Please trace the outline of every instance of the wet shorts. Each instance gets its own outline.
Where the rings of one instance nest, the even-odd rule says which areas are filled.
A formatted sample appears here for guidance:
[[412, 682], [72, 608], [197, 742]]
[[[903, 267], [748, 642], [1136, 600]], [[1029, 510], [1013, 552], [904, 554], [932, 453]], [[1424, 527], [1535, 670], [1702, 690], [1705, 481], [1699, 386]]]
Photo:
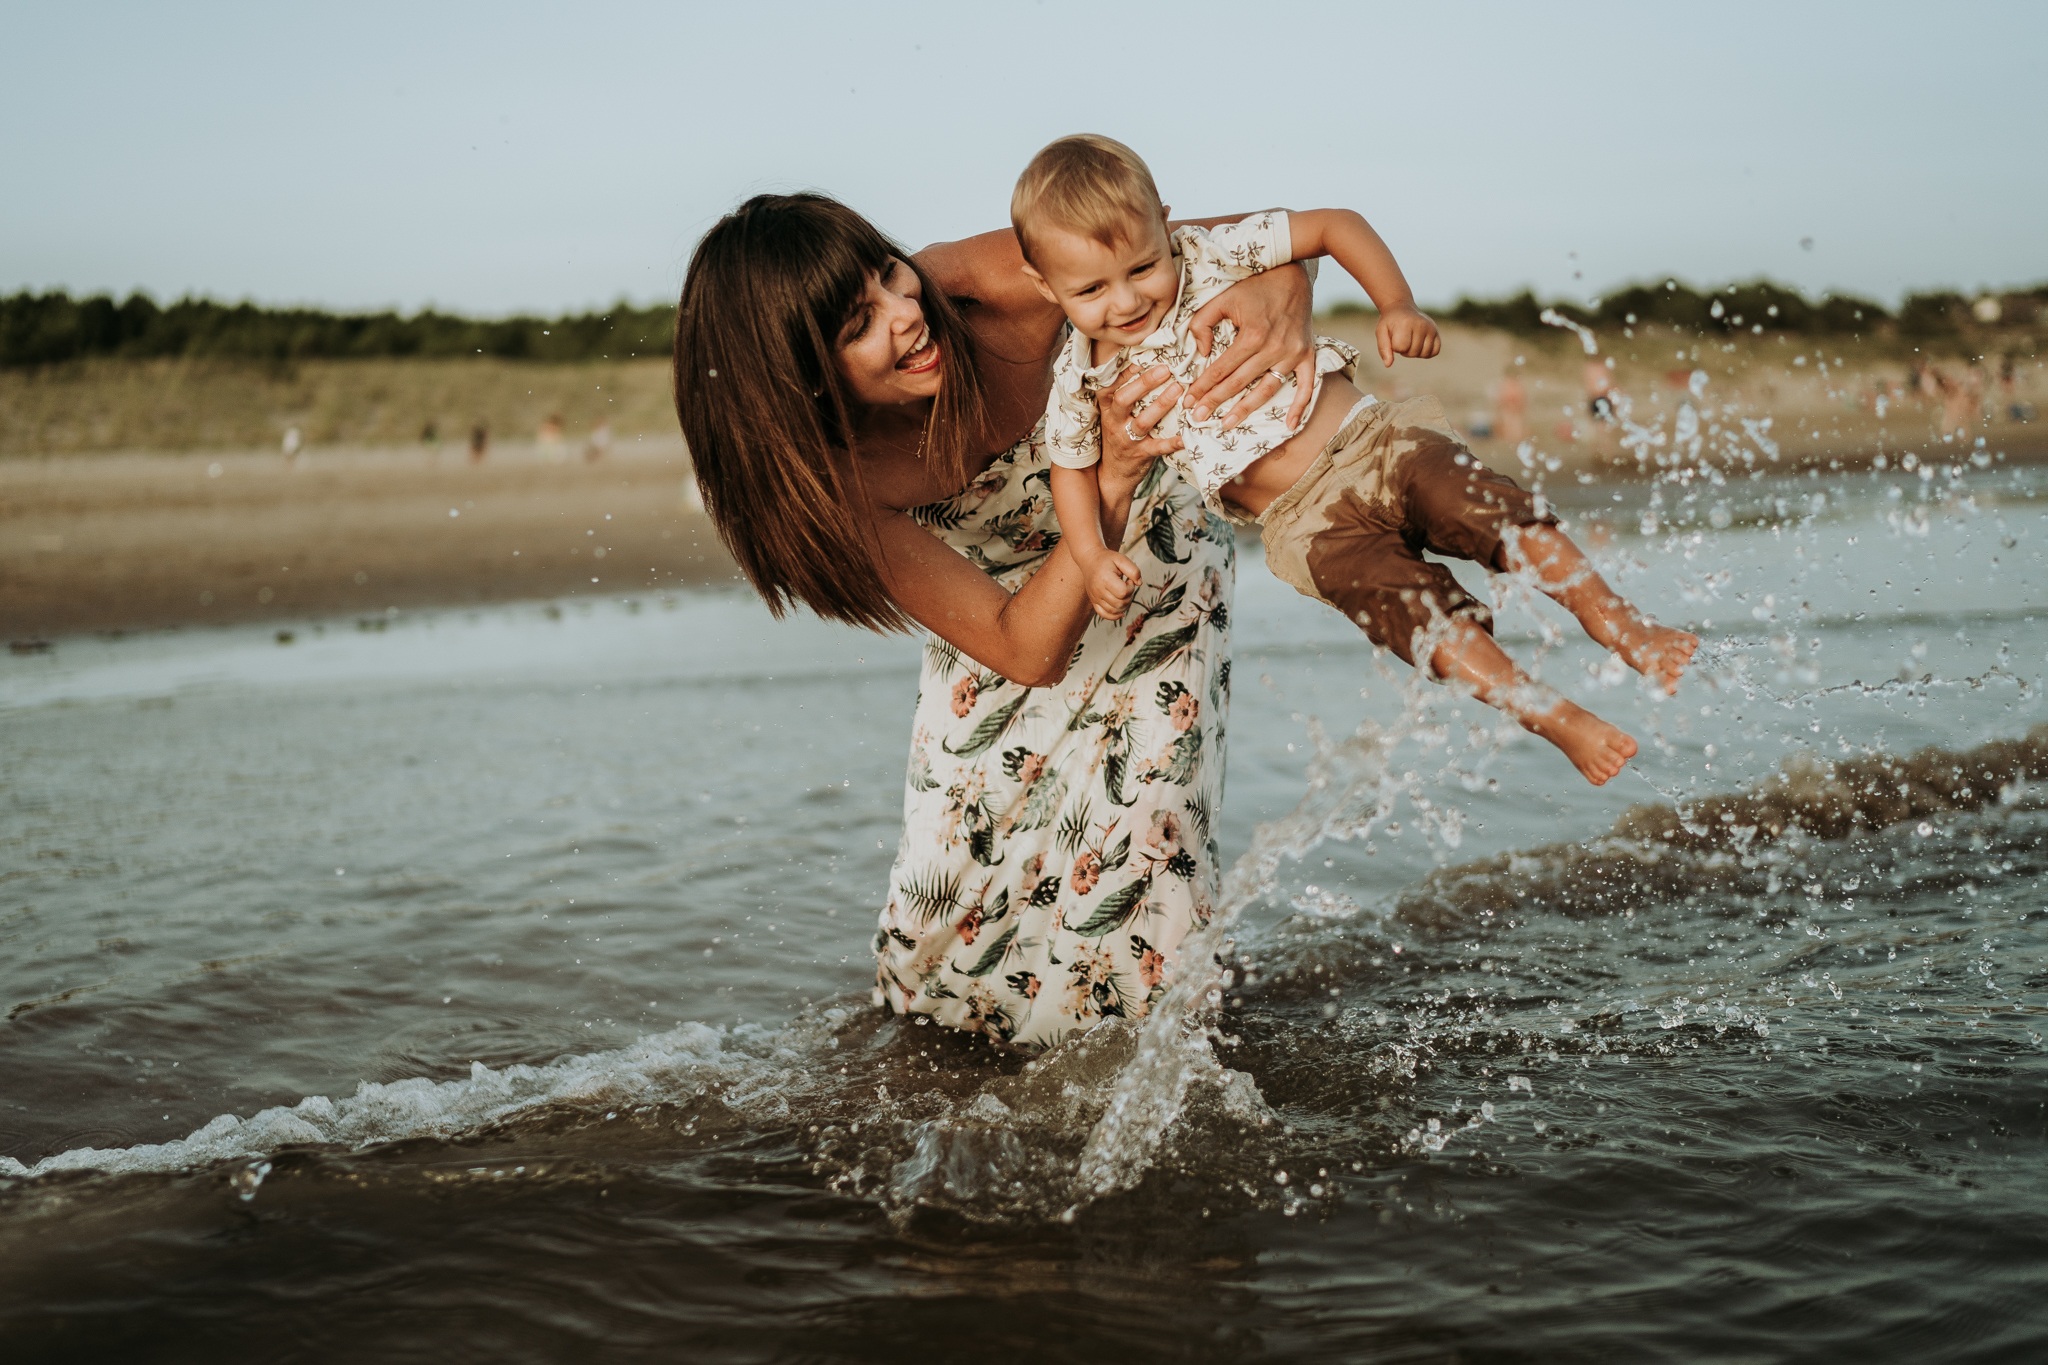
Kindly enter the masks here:
[[1436, 399], [1424, 397], [1396, 403], [1374, 403], [1357, 408], [1300, 479], [1269, 506], [1260, 521], [1267, 562], [1283, 582], [1340, 610], [1361, 626], [1370, 639], [1413, 665], [1416, 634], [1449, 618], [1464, 617], [1491, 631], [1491, 614], [1440, 564], [1423, 559], [1424, 551], [1473, 561], [1499, 573], [1508, 570], [1502, 536], [1509, 527], [1557, 522], [1536, 498], [1511, 480], [1484, 467], [1455, 434]]

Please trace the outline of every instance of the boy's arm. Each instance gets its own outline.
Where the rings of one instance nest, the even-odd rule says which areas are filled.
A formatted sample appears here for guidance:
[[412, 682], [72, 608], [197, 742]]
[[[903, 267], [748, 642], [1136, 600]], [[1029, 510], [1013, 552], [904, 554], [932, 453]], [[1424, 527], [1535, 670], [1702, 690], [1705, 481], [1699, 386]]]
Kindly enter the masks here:
[[1096, 561], [1108, 550], [1102, 531], [1102, 512], [1098, 467], [1073, 468], [1053, 463], [1049, 471], [1054, 510], [1062, 536], [1074, 557], [1084, 570], [1092, 571]]
[[1081, 570], [1086, 591], [1098, 617], [1121, 621], [1143, 576], [1135, 564], [1108, 544], [1111, 533], [1120, 539], [1129, 517], [1129, 495], [1123, 493], [1113, 506], [1101, 487], [1102, 465], [1079, 468], [1055, 464], [1050, 469], [1052, 496], [1062, 535], [1060, 543]]
[[1084, 569], [1091, 569], [1106, 549], [1102, 533], [1099, 477], [1102, 461], [1101, 417], [1095, 393], [1089, 390], [1070, 346], [1055, 361], [1042, 435], [1050, 457], [1049, 484], [1063, 540]]
[[1293, 212], [1289, 224], [1294, 258], [1330, 255], [1364, 288], [1382, 315], [1377, 335], [1382, 363], [1391, 367], [1396, 353], [1425, 359], [1438, 354], [1442, 346], [1434, 325], [1416, 306], [1413, 293], [1388, 247], [1361, 214], [1345, 209], [1316, 209]]

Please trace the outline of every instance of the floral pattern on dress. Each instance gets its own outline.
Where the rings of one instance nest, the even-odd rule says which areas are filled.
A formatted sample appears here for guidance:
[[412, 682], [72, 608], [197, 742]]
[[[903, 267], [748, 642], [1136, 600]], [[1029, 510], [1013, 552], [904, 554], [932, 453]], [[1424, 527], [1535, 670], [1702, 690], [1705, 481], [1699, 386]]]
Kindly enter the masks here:
[[[1288, 216], [1282, 211], [1269, 211], [1212, 229], [1182, 227], [1171, 234], [1170, 243], [1179, 280], [1176, 303], [1158, 329], [1132, 346], [1121, 348], [1099, 364], [1091, 364], [1093, 342], [1072, 329], [1057, 359], [1047, 407], [1047, 435], [1052, 461], [1066, 467], [1089, 468], [1100, 460], [1100, 436], [1097, 394], [1129, 366], [1165, 365], [1182, 385], [1191, 385], [1230, 345], [1235, 331], [1227, 321], [1217, 327], [1210, 356], [1198, 353], [1190, 327], [1194, 314], [1232, 284], [1293, 260]], [[1151, 429], [1158, 437], [1182, 436], [1182, 448], [1166, 456], [1199, 491], [1213, 512], [1228, 515], [1220, 490], [1260, 458], [1283, 445], [1300, 429], [1287, 421], [1299, 383], [1290, 374], [1272, 399], [1230, 427], [1223, 426], [1220, 411], [1198, 424], [1176, 402]], [[1353, 370], [1359, 353], [1342, 340], [1316, 338], [1316, 374], [1308, 412], [1312, 412], [1324, 374]]]
[[[1165, 990], [1183, 938], [1211, 915], [1220, 877], [1213, 825], [1221, 799], [1224, 729], [1229, 697], [1228, 600], [1234, 573], [1233, 535], [1190, 485], [1162, 463], [1140, 484], [1124, 551], [1141, 567], [1144, 582], [1124, 622], [1092, 621], [1061, 685], [1036, 689], [1013, 684], [934, 636], [926, 643], [906, 784], [904, 829], [877, 932], [877, 1003], [1028, 1048], [1042, 1048], [1111, 1017], [1142, 1017]], [[1042, 428], [995, 461], [957, 497], [914, 510], [914, 518], [1014, 592], [1057, 545]]]

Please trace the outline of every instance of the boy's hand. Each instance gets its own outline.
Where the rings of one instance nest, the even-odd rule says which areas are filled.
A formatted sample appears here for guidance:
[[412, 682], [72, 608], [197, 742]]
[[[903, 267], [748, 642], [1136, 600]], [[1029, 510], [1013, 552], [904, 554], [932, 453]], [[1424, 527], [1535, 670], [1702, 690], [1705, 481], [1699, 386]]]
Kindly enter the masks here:
[[1383, 310], [1376, 331], [1378, 354], [1383, 365], [1392, 368], [1396, 354], [1420, 359], [1433, 358], [1441, 352], [1441, 339], [1437, 327], [1429, 317], [1412, 307]]
[[1142, 574], [1133, 561], [1120, 553], [1112, 551], [1103, 555], [1088, 574], [1088, 596], [1098, 616], [1111, 621], [1121, 620], [1128, 610], [1136, 590], [1142, 584]]

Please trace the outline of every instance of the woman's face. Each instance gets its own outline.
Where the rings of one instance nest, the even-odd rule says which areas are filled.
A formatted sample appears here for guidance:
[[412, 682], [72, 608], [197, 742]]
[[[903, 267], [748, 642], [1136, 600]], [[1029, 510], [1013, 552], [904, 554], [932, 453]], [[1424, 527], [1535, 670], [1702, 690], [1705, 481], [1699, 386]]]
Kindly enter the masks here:
[[900, 260], [890, 258], [879, 272], [869, 275], [865, 290], [838, 336], [838, 360], [843, 377], [859, 401], [872, 406], [903, 404], [935, 397], [940, 387], [943, 356], [928, 330], [921, 305], [921, 283], [916, 273]]

